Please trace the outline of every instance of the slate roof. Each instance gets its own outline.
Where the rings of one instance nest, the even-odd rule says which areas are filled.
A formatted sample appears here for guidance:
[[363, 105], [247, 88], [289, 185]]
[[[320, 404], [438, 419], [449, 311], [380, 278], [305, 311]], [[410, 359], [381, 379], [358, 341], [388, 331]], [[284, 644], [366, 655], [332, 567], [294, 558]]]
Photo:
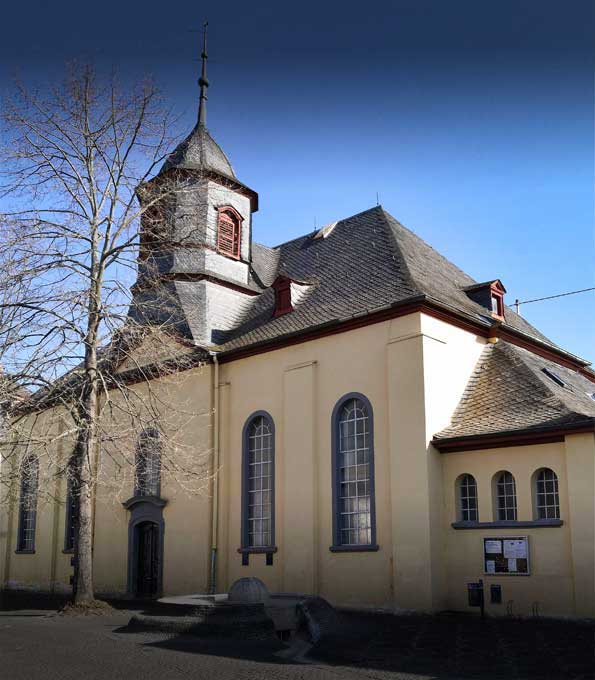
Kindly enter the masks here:
[[[327, 238], [314, 238], [313, 232], [272, 248], [253, 243], [253, 277], [264, 285], [263, 292], [250, 303], [239, 325], [232, 331], [214, 335], [222, 351], [236, 349], [271, 340], [317, 326], [369, 313], [393, 305], [419, 299], [434, 301], [488, 326], [492, 325], [493, 319], [484, 307], [471, 300], [463, 289], [476, 282], [385, 211], [378, 206], [338, 222]], [[274, 318], [274, 291], [267, 287], [281, 273], [295, 280], [310, 283], [311, 289], [289, 314]], [[554, 347], [552, 342], [511, 309], [505, 308], [505, 325]]]
[[[595, 427], [595, 401], [590, 395], [595, 394], [595, 384], [577, 372], [547, 360], [527, 350], [500, 340], [495, 344], [487, 344], [453, 416], [451, 425], [434, 436], [434, 441], [439, 445], [451, 440], [467, 437], [472, 438], [497, 434], [535, 432], [588, 425]], [[564, 387], [547, 375], [544, 369], [562, 380]]]
[[160, 174], [174, 168], [192, 170], [198, 170], [216, 173], [232, 179], [237, 179], [229, 160], [221, 148], [214, 140], [204, 125], [197, 124], [185, 140], [179, 144], [166, 160], [160, 171]]

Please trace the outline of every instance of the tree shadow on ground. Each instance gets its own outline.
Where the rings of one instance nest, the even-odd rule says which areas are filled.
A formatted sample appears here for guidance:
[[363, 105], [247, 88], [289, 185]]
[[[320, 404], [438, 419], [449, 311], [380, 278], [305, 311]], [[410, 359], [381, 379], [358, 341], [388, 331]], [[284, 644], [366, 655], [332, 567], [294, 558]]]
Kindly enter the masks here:
[[[431, 616], [342, 613], [335, 631], [326, 635], [310, 649], [307, 661], [332, 667], [339, 673], [339, 668], [389, 673], [419, 675], [439, 680], [512, 680], [592, 680], [595, 675], [594, 647], [595, 624], [541, 619], [528, 620], [497, 618], [481, 618], [456, 614]], [[158, 640], [148, 640], [143, 644], [163, 649], [282, 665], [302, 662], [278, 657], [274, 654], [287, 646], [273, 640], [226, 640], [181, 634]], [[124, 627], [117, 632], [131, 632]]]
[[395, 672], [427, 675], [438, 678], [479, 678], [483, 679], [517, 678], [525, 680], [592, 680], [595, 671], [594, 652], [595, 624], [543, 619], [526, 620], [503, 618], [486, 618], [457, 614], [446, 614], [431, 616], [407, 615], [400, 616], [354, 614], [342, 615], [340, 629], [324, 638], [311, 649], [310, 657], [329, 664]]

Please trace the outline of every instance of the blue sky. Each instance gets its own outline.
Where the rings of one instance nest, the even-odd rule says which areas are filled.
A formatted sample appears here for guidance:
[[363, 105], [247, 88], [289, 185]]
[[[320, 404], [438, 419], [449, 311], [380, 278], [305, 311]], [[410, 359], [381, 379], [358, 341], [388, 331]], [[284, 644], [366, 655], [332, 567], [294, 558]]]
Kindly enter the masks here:
[[[126, 79], [152, 72], [172, 106], [182, 114], [181, 129], [190, 130], [196, 116], [199, 32], [204, 15], [210, 20], [208, 125], [229, 156], [240, 179], [259, 193], [261, 210], [255, 217], [255, 239], [273, 245], [329, 222], [361, 211], [376, 204], [376, 193], [387, 210], [479, 281], [500, 277], [508, 290], [507, 301], [530, 299], [595, 285], [594, 170], [594, 3], [586, 1], [514, 0], [485, 1], [395, 0], [391, 2], [261, 3], [218, 2], [128, 3], [91, 4], [86, 17], [81, 4], [67, 0], [53, 5], [33, 2], [7, 8], [0, 47], [2, 87], [16, 70], [28, 81], [44, 84], [58, 77], [65, 61], [74, 57], [91, 59], [101, 66], [118, 66]], [[521, 312], [557, 343], [595, 362], [595, 291], [558, 300], [528, 305]]]

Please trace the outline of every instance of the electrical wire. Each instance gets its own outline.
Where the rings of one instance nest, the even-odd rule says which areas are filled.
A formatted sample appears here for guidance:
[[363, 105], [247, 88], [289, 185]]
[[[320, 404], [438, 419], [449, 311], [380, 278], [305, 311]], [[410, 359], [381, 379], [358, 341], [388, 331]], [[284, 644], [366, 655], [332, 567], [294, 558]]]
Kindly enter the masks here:
[[515, 303], [517, 305], [526, 304], [541, 301], [553, 299], [590, 291], [595, 291], [595, 287], [590, 287], [592, 288], [583, 289], [564, 293], [545, 297], [539, 298], [523, 301], [516, 300]]

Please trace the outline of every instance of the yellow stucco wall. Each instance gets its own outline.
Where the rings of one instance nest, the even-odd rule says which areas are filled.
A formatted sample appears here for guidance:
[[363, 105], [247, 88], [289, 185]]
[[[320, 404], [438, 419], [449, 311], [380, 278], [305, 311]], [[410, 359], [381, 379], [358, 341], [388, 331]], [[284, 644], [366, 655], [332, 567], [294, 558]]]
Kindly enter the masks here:
[[[434, 433], [447, 426], [484, 346], [485, 339], [428, 316], [418, 313], [223, 364], [219, 368], [220, 460], [218, 474], [217, 590], [224, 591], [240, 576], [259, 576], [272, 591], [318, 593], [339, 606], [426, 610], [467, 609], [466, 583], [482, 577], [486, 583], [502, 583], [504, 603], [512, 599], [514, 613], [529, 614], [536, 601], [542, 614], [593, 616], [595, 443], [593, 435], [574, 435], [562, 443], [447, 454], [439, 454], [430, 443]], [[558, 473], [563, 527], [514, 530], [511, 534], [530, 536], [531, 576], [488, 577], [482, 574], [482, 536], [509, 534], [500, 529], [455, 530], [450, 526], [455, 517], [455, 479], [465, 471], [477, 477], [480, 499], [480, 521], [492, 520], [491, 479], [498, 470], [509, 469], [516, 477], [520, 520], [532, 518], [530, 476], [539, 467], [550, 467]], [[365, 395], [373, 408], [377, 552], [332, 553], [331, 414], [338, 400], [351, 391]], [[188, 487], [163, 468], [161, 494], [167, 501], [163, 514], [165, 525], [164, 594], [205, 592], [209, 585], [213, 479], [207, 478], [201, 489]], [[256, 411], [267, 411], [275, 423], [275, 543], [278, 549], [270, 567], [262, 554], [251, 554], [249, 566], [243, 566], [240, 553], [242, 432], [247, 419]], [[71, 571], [69, 555], [62, 554], [65, 516], [63, 504], [55, 502], [39, 510], [36, 555], [15, 555], [16, 518], [5, 512], [0, 515], [0, 574], [4, 585], [66, 590]], [[125, 595], [127, 587], [129, 513], [121, 504], [134, 493], [132, 477], [123, 478], [114, 457], [103, 454], [96, 502], [95, 573], [98, 592]], [[183, 377], [153, 381], [152, 389], [165, 406], [162, 416], [181, 451], [212, 460], [214, 366], [186, 371]], [[505, 604], [487, 608], [494, 613], [506, 613]], [[117, 420], [108, 427], [122, 429]]]
[[[594, 479], [595, 441], [593, 435], [573, 435], [567, 437], [565, 442], [443, 454], [443, 469], [445, 509], [444, 515], [445, 569], [447, 583], [446, 606], [453, 609], [465, 609], [467, 605], [467, 583], [483, 578], [486, 592], [486, 611], [492, 614], [506, 614], [509, 602], [514, 614], [530, 616], [536, 603], [539, 613], [546, 616], [593, 616], [594, 522]], [[477, 481], [479, 522], [494, 521], [493, 479], [496, 474], [506, 470], [513, 474], [516, 484], [518, 521], [534, 520], [534, 499], [533, 474], [543, 466], [552, 469], [558, 477], [561, 527], [453, 529], [451, 525], [457, 518], [456, 494], [455, 485], [460, 474], [472, 474]], [[484, 573], [483, 556], [483, 538], [527, 536], [529, 541], [530, 575], [488, 575]], [[502, 604], [490, 604], [488, 587], [493, 583], [502, 585]]]

